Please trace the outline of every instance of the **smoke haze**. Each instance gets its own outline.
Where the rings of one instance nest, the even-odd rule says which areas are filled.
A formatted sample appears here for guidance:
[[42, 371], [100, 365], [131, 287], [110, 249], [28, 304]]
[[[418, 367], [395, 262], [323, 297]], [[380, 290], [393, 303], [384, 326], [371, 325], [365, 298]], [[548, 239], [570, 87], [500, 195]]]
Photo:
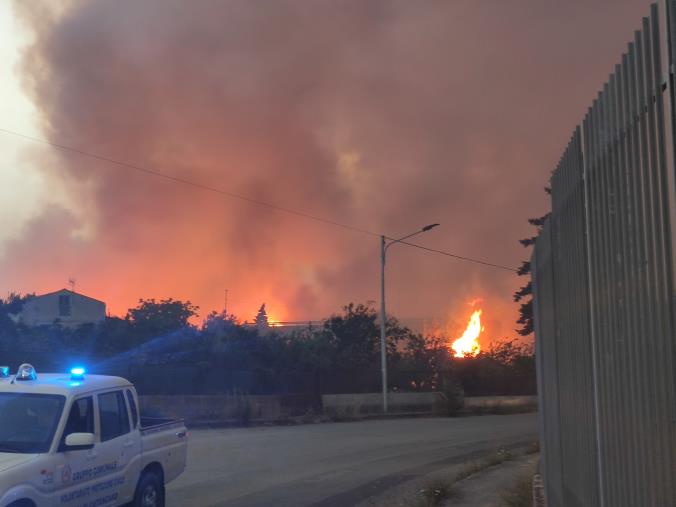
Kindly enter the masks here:
[[[46, 2], [16, 2], [17, 13], [36, 36], [21, 60], [22, 79], [42, 117], [44, 136], [53, 141], [264, 201], [393, 236], [404, 235], [428, 223], [439, 222], [442, 226], [416, 239], [424, 245], [515, 267], [531, 254], [516, 241], [533, 233], [525, 219], [543, 214], [548, 203], [543, 188], [570, 135], [646, 13], [650, 2], [633, 0], [601, 1], [275, 1], [102, 0], [73, 3], [49, 16]], [[319, 319], [348, 303], [378, 300], [378, 238], [299, 218], [71, 153], [27, 146], [27, 152], [54, 190], [68, 195], [68, 205], [50, 204], [25, 227], [20, 237], [5, 244], [0, 263], [0, 289], [43, 292], [61, 288], [74, 275], [78, 290], [108, 302], [111, 313], [122, 314], [141, 297], [188, 298], [201, 307], [201, 314], [223, 307], [225, 289], [229, 290], [229, 311], [249, 320], [263, 301], [277, 320]], [[388, 309], [399, 317], [454, 318], [463, 330], [473, 298], [482, 297], [486, 329], [491, 339], [512, 335], [517, 312], [510, 295], [522, 282], [516, 275], [397, 245], [388, 252]]]

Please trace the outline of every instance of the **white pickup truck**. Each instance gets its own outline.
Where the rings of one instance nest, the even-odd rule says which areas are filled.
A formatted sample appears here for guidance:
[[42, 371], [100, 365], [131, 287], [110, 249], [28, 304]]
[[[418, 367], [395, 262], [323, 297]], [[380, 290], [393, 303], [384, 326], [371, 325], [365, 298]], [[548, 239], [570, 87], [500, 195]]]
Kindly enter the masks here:
[[7, 367], [0, 367], [0, 507], [26, 507], [59, 506], [86, 507], [113, 506], [129, 504], [146, 507], [164, 506], [165, 492], [164, 485], [179, 476], [186, 466], [187, 432], [182, 421], [140, 418], [136, 391], [131, 383], [119, 377], [88, 375], [80, 368], [73, 369], [70, 374], [37, 374], [32, 366], [25, 364], [12, 376]]

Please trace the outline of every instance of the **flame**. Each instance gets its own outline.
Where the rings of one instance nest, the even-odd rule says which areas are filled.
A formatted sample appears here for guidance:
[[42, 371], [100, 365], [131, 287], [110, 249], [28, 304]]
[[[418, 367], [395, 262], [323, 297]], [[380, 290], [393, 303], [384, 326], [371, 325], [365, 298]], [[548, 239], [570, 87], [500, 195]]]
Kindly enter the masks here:
[[481, 324], [481, 319], [482, 309], [477, 309], [471, 316], [466, 329], [461, 337], [454, 341], [451, 347], [453, 349], [455, 357], [461, 358], [467, 355], [475, 356], [479, 354], [480, 350], [480, 345], [478, 339], [479, 335], [484, 329]]
[[281, 327], [284, 320], [281, 315], [277, 311], [276, 307], [274, 311], [266, 307], [268, 320], [268, 327]]

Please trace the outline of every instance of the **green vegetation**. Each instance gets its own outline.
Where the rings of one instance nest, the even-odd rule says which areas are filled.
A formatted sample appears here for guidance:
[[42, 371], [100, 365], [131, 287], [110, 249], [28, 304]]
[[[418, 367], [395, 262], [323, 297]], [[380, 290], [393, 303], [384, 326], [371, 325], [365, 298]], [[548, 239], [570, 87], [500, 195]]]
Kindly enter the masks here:
[[[52, 325], [28, 328], [13, 319], [29, 296], [12, 295], [0, 303], [0, 362], [15, 366], [27, 360], [43, 371], [64, 371], [76, 362], [86, 364], [90, 372], [130, 377], [145, 394], [223, 394], [235, 391], [251, 394], [290, 394], [307, 396], [311, 399], [298, 402], [310, 407], [321, 394], [378, 392], [380, 388], [380, 333], [377, 313], [371, 305], [349, 304], [318, 326], [310, 326], [287, 333], [266, 325], [265, 305], [261, 308], [254, 324], [242, 323], [230, 314], [210, 313], [197, 325], [198, 308], [189, 301], [143, 299], [122, 318], [109, 317], [99, 324], [68, 328], [55, 321]], [[390, 388], [394, 391], [443, 391], [447, 398], [449, 415], [461, 409], [464, 396], [530, 394], [535, 393], [535, 368], [532, 348], [510, 341], [499, 342], [476, 357], [454, 358], [447, 347], [451, 337], [427, 337], [413, 332], [391, 317], [386, 323]]]
[[[519, 315], [517, 322], [519, 326], [518, 333], [523, 336], [527, 336], [533, 333], [534, 329], [532, 288], [531, 275], [531, 266], [530, 261], [523, 261], [517, 272], [518, 276], [527, 276], [530, 280], [513, 294], [513, 301], [520, 302]], [[546, 221], [550, 217], [550, 212], [540, 217], [528, 219], [529, 224], [536, 227], [536, 235], [519, 240], [522, 246], [528, 248], [534, 245], [540, 232]], [[548, 187], [543, 188], [547, 194], [551, 196], [551, 189]]]

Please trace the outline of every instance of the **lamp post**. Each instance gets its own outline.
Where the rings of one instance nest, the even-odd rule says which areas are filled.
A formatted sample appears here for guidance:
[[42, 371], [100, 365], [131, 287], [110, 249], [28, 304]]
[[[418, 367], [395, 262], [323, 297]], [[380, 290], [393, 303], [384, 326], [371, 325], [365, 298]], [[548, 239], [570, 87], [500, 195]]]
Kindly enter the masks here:
[[386, 253], [388, 248], [395, 243], [399, 243], [420, 233], [427, 232], [440, 224], [435, 223], [426, 226], [419, 230], [413, 233], [396, 240], [391, 240], [389, 243], [384, 235], [381, 236], [381, 304], [380, 313], [381, 335], [381, 374], [383, 402], [383, 412], [388, 413], [388, 399], [387, 392], [388, 388], [387, 377], [387, 360], [386, 337], [386, 320], [385, 297], [385, 275]]

